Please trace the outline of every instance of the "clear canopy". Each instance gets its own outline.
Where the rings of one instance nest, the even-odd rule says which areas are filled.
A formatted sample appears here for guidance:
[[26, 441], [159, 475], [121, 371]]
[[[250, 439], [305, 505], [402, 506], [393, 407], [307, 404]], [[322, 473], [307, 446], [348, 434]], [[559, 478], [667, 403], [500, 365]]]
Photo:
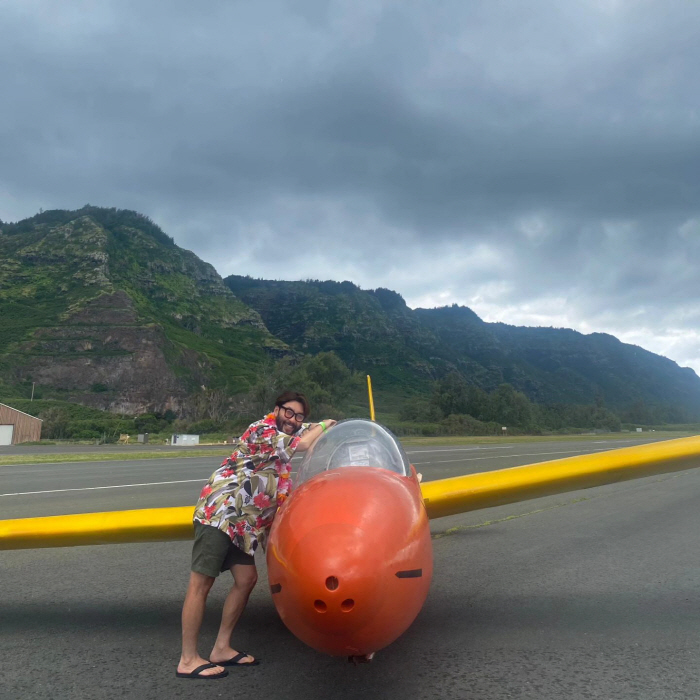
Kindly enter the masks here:
[[324, 471], [351, 466], [383, 468], [401, 475], [410, 475], [410, 464], [400, 444], [390, 431], [378, 424], [367, 420], [352, 419], [339, 422], [320, 437], [313, 446], [305, 455], [296, 477], [296, 483], [299, 484]]

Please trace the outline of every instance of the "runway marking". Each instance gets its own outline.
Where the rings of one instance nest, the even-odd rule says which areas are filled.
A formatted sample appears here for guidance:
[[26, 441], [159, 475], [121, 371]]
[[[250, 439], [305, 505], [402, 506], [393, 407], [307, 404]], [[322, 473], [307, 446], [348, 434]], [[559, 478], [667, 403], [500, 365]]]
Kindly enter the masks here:
[[644, 442], [646, 441], [632, 440], [602, 440], [598, 441], [594, 441], [590, 444], [620, 444]]
[[515, 444], [510, 446], [486, 447], [456, 448], [448, 448], [436, 447], [435, 449], [415, 450], [405, 449], [407, 454], [430, 452], [434, 453], [437, 452], [447, 452], [470, 451], [500, 450], [511, 449], [515, 449]]
[[[510, 450], [515, 449], [516, 445], [512, 445], [508, 446], [488, 447], [456, 448], [437, 447], [434, 449], [419, 450], [405, 449], [406, 454], [410, 454], [427, 452], [430, 453], [445, 452], [468, 451], [504, 450]], [[593, 441], [589, 444], [617, 444], [636, 443], [639, 441], [631, 440], [609, 440], [607, 441]], [[553, 455], [559, 452], [552, 452]], [[540, 453], [544, 455], [549, 453]], [[511, 456], [519, 456], [517, 455], [508, 455]]]
[[[143, 458], [118, 460], [100, 460], [102, 459], [50, 462], [27, 462], [12, 464], [0, 464], [0, 468], [24, 467], [65, 466], [84, 466], [124, 461], [126, 464], [113, 465], [118, 468], [127, 468], [131, 466], [137, 466], [144, 463], [157, 465], [172, 461], [180, 462], [184, 459], [193, 461], [199, 459], [208, 460], [210, 455], [204, 455]], [[503, 445], [505, 446], [459, 448], [439, 447], [423, 450], [405, 449], [407, 454], [470, 451], [503, 450], [510, 450], [515, 449], [516, 445]], [[622, 444], [629, 443], [638, 444], [638, 440], [609, 440], [607, 441], [595, 441], [590, 444]], [[300, 460], [303, 456], [295, 455], [293, 459]], [[220, 455], [213, 454], [212, 458]], [[6, 455], [11, 457], [16, 455]], [[111, 452], [108, 454], [117, 454]]]
[[[572, 451], [559, 451], [540, 453], [527, 453], [515, 455], [508, 455], [508, 457], [516, 458], [534, 456], [541, 456], [561, 454], [592, 454], [593, 452], [606, 451], [605, 449], [600, 448], [589, 452], [581, 452], [580, 450]], [[489, 456], [487, 457], [480, 457], [444, 460], [435, 460], [428, 462], [421, 463], [417, 462], [413, 466], [420, 466], [452, 462], [478, 461], [492, 459], [502, 459], [502, 456]], [[527, 464], [525, 465], [515, 465], [518, 466], [532, 466]]]
[[162, 482], [155, 482], [134, 484], [114, 485], [93, 487], [71, 488], [38, 491], [22, 492], [0, 494], [0, 497], [10, 496], [33, 495], [55, 493], [95, 490], [112, 489], [134, 487], [177, 484], [197, 482], [206, 484], [207, 478], [201, 478], [196, 479]]
[[[430, 452], [433, 454], [440, 452], [471, 452], [491, 450], [514, 450], [518, 445], [500, 445], [497, 447], [457, 447], [453, 448], [447, 447], [435, 447], [435, 449], [423, 450], [417, 450], [405, 449], [406, 454], [416, 454], [420, 452]], [[624, 445], [628, 443], [636, 444], [639, 440], [595, 440], [590, 443], [592, 445]], [[507, 455], [510, 457], [526, 457], [530, 455]], [[558, 452], [543, 452], [539, 454], [562, 454]], [[594, 452], [600, 452], [600, 450], [594, 450]]]
[[176, 461], [180, 462], [185, 458], [189, 462], [193, 462], [199, 459], [209, 459], [206, 455], [202, 456], [186, 457], [147, 458], [116, 460], [99, 460], [101, 459], [52, 462], [29, 462], [10, 464], [0, 464], [0, 468], [5, 468], [33, 466], [57, 466], [61, 465], [71, 466], [75, 465], [84, 466], [107, 463], [110, 467], [141, 466], [152, 464], [158, 465], [168, 461]]
[[[203, 483], [207, 481], [206, 476], [198, 479], [181, 480], [161, 482], [152, 482], [132, 484], [114, 485], [92, 487], [70, 488], [24, 492], [5, 493], [0, 495], [0, 497], [18, 496], [25, 495], [36, 495], [67, 492], [76, 492], [94, 490], [101, 490], [125, 488], [167, 485], [198, 482]], [[500, 456], [489, 456], [485, 457], [478, 457], [446, 460], [442, 460], [420, 463], [416, 461], [415, 466], [422, 466], [442, 463], [485, 460], [503, 458]], [[577, 451], [560, 451], [540, 453], [527, 453], [515, 455], [507, 455], [514, 458], [534, 456], [541, 456], [561, 454], [590, 454]], [[593, 451], [606, 451], [601, 448]], [[527, 465], [517, 465], [520, 466], [529, 466]]]

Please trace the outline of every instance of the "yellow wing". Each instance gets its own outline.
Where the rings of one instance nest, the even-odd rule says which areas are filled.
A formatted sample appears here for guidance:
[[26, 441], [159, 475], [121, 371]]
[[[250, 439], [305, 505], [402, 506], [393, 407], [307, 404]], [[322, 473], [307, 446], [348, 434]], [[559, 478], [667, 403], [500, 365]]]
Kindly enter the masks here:
[[429, 517], [434, 518], [566, 492], [648, 476], [700, 467], [700, 436], [690, 437], [572, 457], [506, 469], [427, 482], [421, 486]]
[[[696, 436], [563, 459], [500, 470], [427, 482], [421, 485], [428, 516], [434, 518], [590, 487], [658, 474], [685, 470], [700, 466], [700, 436]], [[192, 524], [193, 506], [189, 506], [6, 520], [0, 521], [0, 550], [191, 539], [193, 533]]]

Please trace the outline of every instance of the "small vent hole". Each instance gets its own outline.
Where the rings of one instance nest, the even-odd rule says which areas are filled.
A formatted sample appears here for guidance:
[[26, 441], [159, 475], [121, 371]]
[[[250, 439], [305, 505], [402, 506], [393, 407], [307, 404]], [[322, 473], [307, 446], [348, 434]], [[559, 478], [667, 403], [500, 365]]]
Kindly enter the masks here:
[[315, 600], [314, 602], [314, 606], [317, 612], [321, 613], [325, 613], [327, 611], [327, 607], [325, 602], [321, 600]]
[[337, 589], [339, 585], [339, 582], [336, 576], [331, 576], [326, 579], [326, 585], [327, 589], [332, 591]]
[[341, 610], [344, 612], [348, 612], [352, 610], [353, 608], [355, 603], [353, 599], [345, 599], [341, 604]]

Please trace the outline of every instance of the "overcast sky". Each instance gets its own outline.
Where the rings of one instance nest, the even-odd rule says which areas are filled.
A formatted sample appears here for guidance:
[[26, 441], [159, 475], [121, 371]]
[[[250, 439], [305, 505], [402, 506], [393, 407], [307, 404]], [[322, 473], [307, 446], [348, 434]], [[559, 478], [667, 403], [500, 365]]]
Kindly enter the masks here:
[[0, 219], [14, 221], [47, 209], [95, 205], [135, 209], [151, 217], [178, 243], [214, 265], [222, 276], [235, 273], [275, 279], [349, 279], [364, 288], [386, 287], [401, 293], [411, 307], [466, 304], [486, 320], [607, 332], [700, 370], [700, 3], [693, 0], [509, 0], [340, 0], [220, 0], [152, 2], [148, 0], [0, 0]]

